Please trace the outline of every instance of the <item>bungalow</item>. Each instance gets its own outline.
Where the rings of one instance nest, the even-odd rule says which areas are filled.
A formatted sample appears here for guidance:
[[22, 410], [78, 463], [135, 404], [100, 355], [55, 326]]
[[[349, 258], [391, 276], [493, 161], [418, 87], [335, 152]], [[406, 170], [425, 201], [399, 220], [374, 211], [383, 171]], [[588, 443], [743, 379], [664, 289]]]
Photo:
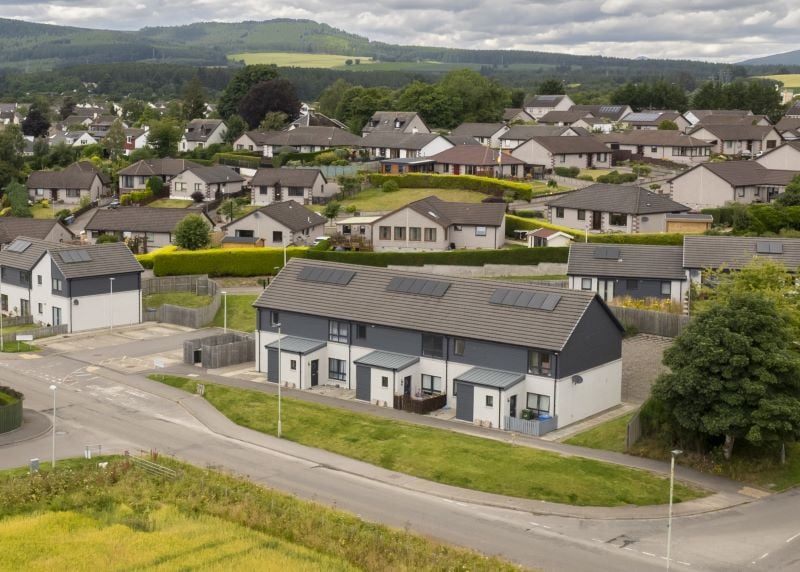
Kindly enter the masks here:
[[406, 133], [404, 134], [430, 133], [430, 130], [416, 112], [376, 111], [367, 122], [362, 130], [362, 136], [380, 132], [387, 133]]
[[597, 292], [603, 300], [610, 302], [616, 298], [630, 297], [640, 299], [652, 298], [672, 300], [674, 303], [682, 305], [687, 299], [689, 285], [688, 274], [683, 267], [683, 248], [679, 246], [632, 245], [628, 244], [603, 245], [587, 243], [575, 243], [570, 246], [567, 272], [570, 289]]
[[691, 127], [696, 125], [705, 119], [714, 117], [710, 120], [712, 123], [722, 117], [732, 117], [739, 118], [748, 116], [752, 117], [752, 112], [748, 110], [710, 110], [690, 109], [683, 113], [684, 118], [688, 121]]
[[0, 275], [2, 282], [1, 309], [6, 315], [32, 316], [36, 322], [56, 325], [67, 324], [69, 333], [93, 329], [141, 323], [141, 275], [143, 269], [126, 245], [119, 243], [73, 246], [44, 241], [28, 237], [19, 237], [0, 253]]
[[538, 123], [542, 125], [569, 126], [583, 118], [590, 118], [595, 117], [589, 112], [567, 110], [564, 111], [551, 111], [547, 113], [538, 120]]
[[302, 390], [328, 384], [353, 390], [357, 400], [400, 409], [433, 410], [446, 406], [455, 410], [456, 420], [507, 430], [522, 430], [518, 419], [532, 419], [536, 434], [542, 434], [616, 406], [621, 400], [621, 351], [622, 327], [597, 294], [544, 286], [436, 276], [386, 268], [340, 264], [293, 258], [253, 304], [257, 308], [256, 369], [266, 374], [268, 381]]
[[547, 203], [548, 222], [586, 232], [621, 232], [625, 233], [662, 232], [666, 231], [666, 215], [689, 211], [689, 207], [671, 200], [667, 195], [653, 193], [641, 187], [609, 184], [595, 184], [585, 188], [559, 195]]
[[576, 167], [580, 169], [607, 168], [611, 166], [611, 152], [601, 141], [593, 137], [548, 136], [550, 137], [534, 137], [515, 148], [511, 154], [518, 159], [529, 165], [540, 167], [545, 172], [551, 172], [557, 167]]
[[213, 166], [192, 166], [188, 167], [172, 179], [170, 185], [170, 198], [179, 199], [192, 199], [192, 195], [198, 192], [202, 194], [205, 201], [212, 201], [236, 194], [241, 191], [244, 178], [233, 170], [223, 165]]
[[98, 209], [84, 227], [86, 240], [91, 244], [95, 244], [100, 237], [106, 235], [113, 235], [120, 241], [133, 239], [141, 242], [141, 253], [145, 253], [149, 250], [172, 244], [174, 237], [174, 230], [178, 223], [190, 215], [199, 215], [205, 219], [210, 228], [214, 228], [214, 223], [205, 212], [199, 209], [177, 208], [121, 207], [117, 209]]
[[523, 106], [525, 111], [531, 116], [538, 120], [547, 113], [551, 111], [565, 111], [570, 109], [575, 103], [566, 95], [535, 95], [525, 99]]
[[363, 142], [361, 138], [346, 131], [335, 127], [301, 127], [288, 131], [272, 132], [261, 137], [264, 157], [274, 157], [284, 148], [290, 148], [295, 151], [303, 153], [309, 153], [333, 149], [339, 147], [358, 147]]
[[787, 117], [783, 117], [775, 126], [785, 141], [790, 141], [800, 139], [800, 117], [795, 118]]
[[796, 272], [800, 265], [800, 239], [777, 237], [764, 238], [760, 237], [706, 236], [685, 236], [684, 240], [683, 253], [683, 265], [693, 283], [700, 283], [703, 279], [703, 273], [710, 269], [740, 270], [749, 263], [754, 257], [767, 258], [783, 264], [791, 272]]
[[689, 136], [677, 131], [667, 130], [638, 130], [626, 132], [597, 136], [599, 140], [606, 144], [612, 151], [628, 151], [636, 159], [654, 159], [689, 165], [708, 161], [711, 154], [712, 144], [706, 141]]
[[569, 246], [575, 237], [569, 234], [553, 229], [541, 228], [534, 231], [527, 231], [525, 235], [528, 241], [528, 248], [541, 247], [560, 247]]
[[795, 140], [793, 141], [788, 141], [774, 149], [766, 152], [761, 156], [754, 161], [769, 169], [786, 170], [800, 170], [800, 141]]
[[145, 189], [148, 180], [152, 177], [158, 177], [166, 186], [176, 176], [187, 169], [201, 166], [199, 164], [183, 159], [161, 158], [152, 158], [138, 161], [118, 171], [119, 179], [119, 193], [122, 194]]
[[251, 204], [258, 205], [265, 205], [286, 200], [292, 200], [302, 204], [312, 204], [333, 196], [336, 191], [332, 188], [326, 193], [327, 180], [319, 169], [264, 168], [260, 168], [251, 179]]
[[784, 115], [785, 118], [800, 118], [800, 101], [797, 101], [788, 109]]
[[75, 234], [58, 219], [43, 219], [10, 217], [0, 217], [0, 249], [5, 248], [20, 236], [29, 237], [53, 243], [69, 242], [76, 238]]
[[782, 193], [794, 176], [800, 174], [800, 169], [795, 171], [770, 169], [754, 161], [729, 161], [718, 163], [704, 163], [680, 174], [669, 180], [670, 192], [673, 199], [694, 209], [699, 209], [723, 206], [727, 203], [732, 202], [747, 204], [755, 202], [769, 202]]
[[274, 202], [249, 213], [231, 222], [223, 227], [226, 236], [223, 241], [233, 239], [240, 241], [246, 240], [272, 247], [311, 245], [316, 238], [324, 235], [324, 227], [327, 219], [293, 200], [287, 200], [282, 202]]
[[606, 120], [608, 123], [617, 124], [627, 115], [633, 112], [632, 108], [627, 105], [576, 105], [571, 106], [570, 111], [582, 112], [586, 114], [590, 114], [592, 118]]
[[463, 123], [451, 131], [451, 136], [461, 137], [465, 136], [474, 138], [479, 144], [494, 147], [498, 147], [500, 136], [507, 132], [509, 128], [505, 123]]
[[94, 136], [88, 131], [79, 130], [77, 131], [68, 131], [63, 136], [63, 140], [68, 146], [78, 147], [99, 144], [100, 138]]
[[502, 247], [505, 241], [505, 203], [468, 203], [446, 202], [433, 195], [411, 203], [387, 214], [372, 223], [373, 248], [377, 251], [429, 251], [455, 249], [496, 249]]
[[87, 197], [90, 201], [94, 202], [110, 193], [110, 178], [89, 161], [83, 161], [72, 164], [60, 171], [34, 171], [30, 173], [27, 182], [29, 200], [34, 201], [45, 199], [58, 203], [71, 204], [79, 204], [82, 198]]
[[675, 123], [680, 131], [684, 131], [690, 124], [679, 112], [670, 110], [646, 110], [648, 111], [635, 112], [629, 113], [620, 120], [620, 125], [625, 128], [636, 130], [657, 130], [664, 121], [669, 121]]
[[377, 131], [364, 136], [360, 139], [359, 144], [368, 154], [371, 158], [382, 159], [398, 159], [420, 157], [429, 157], [452, 147], [452, 143], [443, 136], [435, 133], [415, 133], [389, 132]]
[[522, 108], [505, 108], [502, 119], [506, 124], [511, 125], [517, 123], [534, 123], [536, 119]]
[[772, 126], [772, 123], [766, 115], [716, 115], [712, 114], [704, 117], [697, 123], [688, 128], [690, 130], [696, 129], [700, 127], [718, 125], [745, 125]]
[[272, 131], [262, 131], [252, 130], [244, 133], [233, 142], [233, 148], [238, 151], [251, 151], [261, 153], [263, 156], [264, 148], [264, 141], [268, 138], [275, 135], [276, 132]]
[[775, 148], [782, 143], [782, 137], [774, 126], [744, 125], [705, 125], [691, 130], [688, 135], [712, 143], [712, 153], [731, 155], [752, 156]]
[[224, 138], [228, 128], [224, 121], [217, 119], [192, 119], [187, 125], [179, 144], [179, 149], [183, 152], [191, 151], [197, 148], [203, 148], [215, 144], [220, 144], [224, 142]]
[[480, 145], [474, 146], [461, 145], [463, 146], [453, 147], [434, 155], [429, 158], [433, 163], [435, 173], [458, 175], [463, 174], [484, 176], [496, 178], [509, 177], [523, 177], [524, 162], [504, 151], [494, 149]]
[[534, 137], [551, 136], [579, 136], [579, 132], [571, 127], [559, 126], [537, 125], [518, 125], [512, 127], [498, 138], [500, 145], [503, 149], [514, 149]]

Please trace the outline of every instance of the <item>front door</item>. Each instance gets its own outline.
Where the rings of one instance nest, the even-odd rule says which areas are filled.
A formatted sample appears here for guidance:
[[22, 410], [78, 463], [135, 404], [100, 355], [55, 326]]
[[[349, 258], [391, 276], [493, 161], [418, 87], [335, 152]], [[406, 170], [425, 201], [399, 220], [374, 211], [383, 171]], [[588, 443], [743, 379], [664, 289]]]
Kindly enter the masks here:
[[473, 421], [474, 395], [474, 387], [473, 385], [460, 382], [457, 382], [457, 391], [456, 418], [460, 420], [471, 422]]
[[509, 416], [513, 418], [517, 417], [516, 413], [517, 409], [517, 395], [513, 395], [510, 397], [509, 404]]
[[411, 395], [412, 377], [413, 376], [406, 376], [403, 381], [403, 395], [407, 397]]
[[614, 297], [614, 281], [609, 279], [598, 279], [598, 293], [603, 300], [607, 302], [611, 301]]
[[277, 349], [269, 348], [267, 355], [267, 381], [277, 383], [278, 379], [278, 353]]
[[367, 366], [357, 365], [356, 372], [356, 399], [367, 401], [371, 401], [371, 368]]
[[311, 360], [311, 386], [313, 387], [318, 385], [319, 375], [318, 368], [319, 360]]
[[602, 211], [592, 211], [592, 223], [591, 230], [602, 230]]
[[20, 315], [23, 316], [28, 316], [31, 314], [30, 309], [30, 301], [26, 299], [21, 299], [20, 302]]
[[57, 307], [53, 306], [55, 307], [52, 307], [52, 324], [53, 326], [57, 326], [61, 324], [62, 323], [61, 318], [61, 308]]

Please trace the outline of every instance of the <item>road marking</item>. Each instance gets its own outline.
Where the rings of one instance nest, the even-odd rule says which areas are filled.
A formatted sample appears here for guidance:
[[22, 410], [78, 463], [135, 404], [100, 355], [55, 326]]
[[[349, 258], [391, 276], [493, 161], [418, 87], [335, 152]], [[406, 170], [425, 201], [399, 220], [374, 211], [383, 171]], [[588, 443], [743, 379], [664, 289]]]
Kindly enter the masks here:
[[543, 528], [547, 529], [551, 529], [551, 527], [546, 525], [543, 525], [542, 524]]
[[656, 555], [652, 553], [646, 552], [643, 551], [642, 554], [653, 557], [657, 556]]
[[800, 537], [800, 532], [799, 532], [787, 540], [786, 539], [786, 543], [790, 543], [791, 542], [797, 538]]
[[760, 560], [763, 559], [769, 555], [769, 552], [767, 552], [763, 554], [756, 560]]
[[529, 524], [530, 524], [537, 527], [541, 525], [540, 524], [535, 522], [529, 522]]
[[629, 547], [623, 547], [623, 550], [634, 552], [635, 552], [635, 550]]
[[676, 561], [680, 564], [687, 566], [691, 566], [691, 564], [687, 562], [681, 561]]
[[443, 501], [443, 502], [452, 503], [453, 503], [453, 501], [449, 499], [445, 498], [443, 498], [439, 499]]
[[456, 502], [455, 504], [459, 506], [468, 506], [465, 503], [461, 502]]
[[592, 540], [598, 542], [603, 543], [604, 541], [600, 539], [594, 538], [592, 538]]

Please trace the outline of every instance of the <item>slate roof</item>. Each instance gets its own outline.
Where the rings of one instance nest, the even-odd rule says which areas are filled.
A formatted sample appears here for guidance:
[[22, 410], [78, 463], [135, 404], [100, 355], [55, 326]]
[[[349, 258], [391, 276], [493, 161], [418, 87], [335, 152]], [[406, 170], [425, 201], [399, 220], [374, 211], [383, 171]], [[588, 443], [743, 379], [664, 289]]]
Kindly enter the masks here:
[[504, 123], [462, 123], [451, 131], [451, 135], [460, 136], [482, 137], [487, 138], [493, 136], [506, 126]]
[[189, 215], [198, 214], [205, 216], [201, 210], [185, 208], [155, 208], [143, 206], [145, 207], [122, 207], [115, 209], [98, 209], [85, 226], [85, 230], [96, 231], [115, 231], [171, 233], [177, 224]]
[[57, 219], [41, 219], [14, 217], [0, 217], [0, 244], [7, 244], [20, 236], [30, 237], [42, 240], [46, 239], [48, 235], [56, 226], [60, 226], [69, 232], [69, 234], [74, 236], [74, 233], [65, 226]]
[[534, 107], [539, 108], [556, 107], [567, 95], [534, 95], [525, 99], [524, 104], [524, 108]]
[[546, 124], [565, 123], [569, 124], [584, 118], [590, 115], [590, 112], [578, 111], [568, 110], [570, 111], [559, 111], [553, 110], [548, 112], [538, 120], [540, 124]]
[[595, 136], [597, 139], [607, 144], [614, 143], [633, 145], [656, 146], [685, 147], [712, 147], [711, 143], [707, 141], [689, 136], [678, 131], [668, 130], [635, 130], [619, 133], [613, 133]]
[[[499, 151], [480, 145], [461, 145], [446, 150], [431, 156], [429, 158], [437, 163], [480, 166], [499, 165], [498, 160]], [[511, 155], [506, 152], [502, 152], [502, 164], [507, 165], [521, 165], [525, 164], [523, 161]]]
[[166, 176], [173, 177], [186, 170], [192, 168], [199, 167], [200, 165], [191, 161], [183, 159], [163, 158], [154, 158], [141, 160], [126, 167], [118, 172], [119, 175], [136, 176], [143, 176], [147, 177], [154, 176]]
[[419, 357], [382, 351], [375, 351], [355, 360], [354, 363], [382, 369], [398, 371], [405, 369], [415, 363], [419, 362]]
[[605, 118], [613, 121], [617, 121], [621, 120], [623, 116], [629, 112], [629, 106], [625, 105], [576, 105], [571, 106], [570, 111], [578, 111], [592, 114], [596, 118]]
[[689, 211], [689, 207], [673, 201], [668, 195], [655, 193], [637, 186], [606, 184], [595, 184], [581, 189], [561, 194], [545, 204], [551, 207], [562, 207], [585, 210], [633, 214], [646, 214], [665, 213]]
[[505, 214], [505, 203], [472, 203], [450, 202], [444, 201], [435, 196], [430, 196], [413, 202], [382, 217], [388, 216], [405, 208], [409, 208], [437, 222], [445, 227], [455, 224], [464, 225], [493, 226], [500, 226], [503, 222]]
[[[400, 112], [402, 111], [376, 111], [367, 122], [361, 131], [365, 133], [386, 132], [391, 132], [406, 129], [408, 125], [418, 114], [412, 111]], [[396, 120], [400, 122], [399, 127], [395, 127]]]
[[352, 134], [347, 131], [334, 127], [302, 127], [287, 131], [282, 131], [267, 133], [262, 136], [259, 144], [264, 145], [296, 147], [306, 145], [313, 145], [326, 147], [339, 146], [360, 146], [362, 138]]
[[[728, 269], [739, 269], [745, 266], [754, 256], [765, 257], [781, 262], [791, 271], [796, 271], [800, 265], [800, 239], [773, 237], [692, 236], [688, 235], [684, 237], [683, 256], [683, 264], [685, 268], [695, 269], [716, 268], [723, 266]], [[758, 242], [779, 242], [782, 246], [783, 252], [779, 254], [758, 254], [756, 250]]]
[[689, 133], [691, 135], [701, 129], [705, 130], [720, 140], [724, 141], [731, 140], [762, 140], [771, 131], [776, 128], [773, 125], [765, 126], [747, 124], [745, 125], [700, 125], [692, 129]]
[[189, 171], [195, 175], [207, 184], [211, 184], [227, 182], [241, 182], [245, 179], [232, 169], [223, 165], [219, 165], [205, 166], [199, 165], [187, 168], [184, 172]]
[[291, 123], [295, 128], [300, 127], [320, 126], [325, 127], [336, 127], [342, 129], [347, 129], [347, 126], [341, 122], [335, 119], [314, 111], [310, 111]]
[[765, 119], [771, 124], [767, 116], [763, 115], [724, 115], [712, 114], [704, 117], [694, 125], [695, 128], [700, 127], [716, 125], [741, 125], [748, 126]]
[[[591, 304], [600, 304], [608, 313], [608, 319], [618, 323], [595, 293], [524, 284], [432, 275], [387, 268], [333, 263], [292, 258], [278, 275], [262, 293], [253, 306], [265, 308], [394, 327], [473, 339], [478, 339], [560, 352], [570, 339], [573, 331]], [[499, 287], [530, 293], [556, 293], [560, 298], [553, 311], [492, 304], [489, 300]], [[408, 277], [444, 281], [450, 283], [446, 293], [440, 297], [387, 291], [391, 279]], [[298, 279], [299, 272], [310, 267], [351, 271], [354, 275], [346, 285], [315, 282]]]
[[89, 189], [94, 181], [95, 177], [99, 177], [104, 185], [108, 185], [111, 181], [104, 173], [96, 168], [93, 163], [86, 161], [82, 161], [72, 164], [60, 171], [34, 171], [30, 173], [27, 182], [27, 189]]
[[782, 117], [774, 127], [780, 132], [789, 131], [797, 131], [800, 127], [800, 117]]
[[225, 230], [229, 226], [238, 222], [248, 217], [256, 217], [262, 215], [266, 216], [287, 227], [293, 232], [297, 232], [323, 224], [328, 220], [321, 215], [292, 200], [277, 202], [260, 208], [245, 215], [223, 227]]
[[385, 132], [380, 131], [370, 133], [359, 139], [359, 144], [361, 147], [380, 148], [411, 149], [420, 150], [433, 141], [442, 136], [436, 133], [404, 133], [399, 131], [395, 132]]
[[609, 149], [601, 141], [594, 137], [568, 136], [549, 136], [545, 137], [532, 137], [531, 139], [553, 154], [597, 153], [608, 153]]
[[[567, 274], [574, 276], [593, 276], [673, 280], [686, 280], [686, 275], [683, 265], [683, 246], [665, 246], [618, 244], [610, 245], [591, 243], [573, 243], [570, 247]], [[597, 251], [608, 246], [619, 249], [619, 258], [611, 259], [594, 257]]]
[[[281, 352], [297, 353], [303, 355], [313, 352], [327, 345], [325, 341], [311, 339], [292, 336], [283, 336], [280, 341]], [[277, 340], [267, 345], [267, 348], [273, 349], [277, 349], [279, 345]]]
[[671, 179], [673, 181], [695, 169], [706, 169], [718, 176], [733, 186], [769, 185], [786, 186], [800, 171], [793, 171], [769, 169], [754, 161], [727, 161], [715, 163], [704, 163]]
[[326, 180], [319, 169], [301, 169], [279, 168], [262, 168], [257, 170], [251, 180], [251, 186], [255, 187], [260, 186], [273, 186], [277, 183], [285, 187], [299, 187], [308, 188], [312, 187], [318, 176], [322, 176], [324, 181]]
[[656, 126], [665, 120], [674, 121], [683, 116], [676, 111], [668, 110], [646, 110], [644, 111], [631, 113], [623, 117], [621, 121], [628, 124], [647, 126]]
[[476, 385], [487, 387], [497, 388], [505, 390], [517, 384], [525, 379], [525, 375], [519, 373], [476, 367], [473, 368], [461, 374], [454, 377], [454, 381], [464, 382]]
[[471, 146], [478, 145], [482, 145], [475, 138], [471, 136], [461, 135], [455, 135], [452, 134], [444, 136], [449, 142], [455, 146], [466, 145]]
[[522, 108], [506, 108], [503, 115], [502, 119], [506, 122], [511, 121], [521, 114], [528, 117], [523, 120], [530, 121], [536, 120], [526, 111]]
[[[125, 244], [121, 243], [109, 243], [93, 245], [65, 245], [27, 237], [20, 237], [16, 240], [29, 242], [31, 244], [22, 252], [14, 252], [6, 248], [0, 252], [0, 265], [30, 271], [46, 252], [50, 252], [53, 262], [66, 279], [116, 275], [137, 272], [143, 272], [143, 268]], [[67, 263], [61, 256], [63, 252], [85, 250], [91, 260]]]
[[526, 141], [534, 137], [541, 136], [560, 136], [571, 127], [566, 126], [530, 125], [516, 125], [511, 127], [508, 131], [499, 137], [500, 140], [521, 140]]
[[188, 141], [194, 141], [201, 142], [206, 141], [209, 137], [220, 125], [224, 123], [221, 119], [193, 119], [187, 124], [185, 132], [182, 136]]

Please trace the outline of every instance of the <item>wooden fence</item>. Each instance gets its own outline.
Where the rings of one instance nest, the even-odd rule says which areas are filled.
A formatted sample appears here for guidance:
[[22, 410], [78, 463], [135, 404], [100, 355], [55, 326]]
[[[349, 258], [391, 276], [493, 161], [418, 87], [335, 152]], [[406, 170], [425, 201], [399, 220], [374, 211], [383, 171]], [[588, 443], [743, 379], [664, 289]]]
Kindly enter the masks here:
[[[194, 340], [186, 340], [183, 347], [184, 363], [192, 365], [196, 363], [196, 357], [200, 357], [200, 362], [203, 368], [214, 369], [236, 364], [250, 362], [255, 360], [255, 341], [253, 336], [235, 333], [227, 333]], [[199, 349], [200, 355], [195, 354]]]
[[0, 434], [12, 431], [21, 427], [23, 414], [23, 395], [15, 390], [5, 387], [0, 387], [2, 393], [15, 399], [14, 401], [5, 405], [0, 405]]
[[142, 281], [142, 296], [154, 294], [173, 292], [192, 292], [196, 295], [206, 295], [213, 296], [217, 293], [218, 287], [215, 281], [209, 279], [207, 275], [186, 275], [182, 276], [173, 276], [149, 278]]
[[142, 284], [142, 296], [153, 294], [172, 292], [191, 292], [197, 295], [207, 295], [213, 298], [209, 305], [197, 308], [188, 308], [169, 304], [165, 304], [158, 308], [145, 308], [143, 314], [144, 321], [155, 321], [174, 324], [197, 329], [207, 326], [214, 318], [220, 307], [222, 300], [220, 288], [216, 282], [209, 279], [207, 275], [190, 275], [186, 276], [157, 277], [144, 280]]
[[[2, 334], [2, 340], [3, 344], [16, 343], [16, 335], [33, 335], [33, 338], [36, 339], [69, 333], [69, 326], [66, 324], [62, 324], [54, 326], [50, 326], [34, 327], [32, 323], [30, 328]], [[6, 324], [4, 318], [4, 327]]]
[[33, 324], [33, 318], [30, 314], [26, 316], [2, 316], [3, 327], [10, 327], [31, 324]]
[[642, 431], [640, 417], [640, 413], [637, 411], [633, 416], [629, 422], [626, 429], [626, 450], [633, 446], [642, 436]]
[[447, 396], [443, 394], [424, 398], [414, 398], [411, 396], [395, 395], [393, 404], [394, 408], [419, 414], [426, 414], [441, 409], [447, 404]]
[[690, 317], [682, 314], [677, 314], [614, 306], [610, 306], [613, 313], [622, 324], [627, 327], [634, 327], [640, 333], [644, 333], [666, 337], [675, 337], [680, 334], [690, 321]]

